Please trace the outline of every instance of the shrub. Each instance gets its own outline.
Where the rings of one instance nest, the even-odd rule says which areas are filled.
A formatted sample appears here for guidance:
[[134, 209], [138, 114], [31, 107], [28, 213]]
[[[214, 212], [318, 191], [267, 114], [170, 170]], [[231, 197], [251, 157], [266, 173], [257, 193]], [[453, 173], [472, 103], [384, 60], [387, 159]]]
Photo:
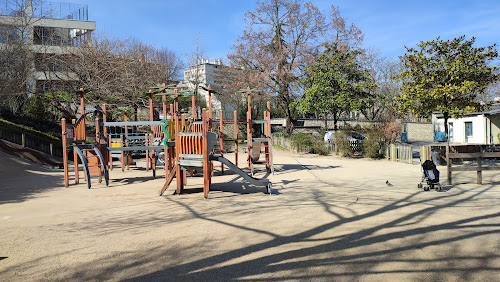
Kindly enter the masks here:
[[311, 134], [301, 133], [295, 133], [290, 136], [290, 140], [292, 144], [293, 145], [302, 148], [309, 148], [308, 153], [318, 154], [323, 155], [328, 155], [328, 151], [321, 140], [319, 140], [312, 135]]
[[348, 157], [354, 155], [354, 148], [355, 147], [351, 146], [350, 141], [351, 137], [350, 130], [337, 130], [335, 133], [335, 145], [337, 149], [338, 152], [343, 156]]
[[363, 144], [364, 150], [364, 156], [372, 158], [377, 159], [383, 158], [385, 155], [385, 151], [386, 145], [384, 141], [384, 133], [380, 127], [375, 126], [364, 131], [367, 138]]
[[389, 143], [393, 143], [395, 142], [402, 131], [402, 127], [401, 123], [396, 120], [394, 116], [390, 116], [385, 118], [383, 124], [380, 128], [380, 129], [384, 135], [384, 140]]

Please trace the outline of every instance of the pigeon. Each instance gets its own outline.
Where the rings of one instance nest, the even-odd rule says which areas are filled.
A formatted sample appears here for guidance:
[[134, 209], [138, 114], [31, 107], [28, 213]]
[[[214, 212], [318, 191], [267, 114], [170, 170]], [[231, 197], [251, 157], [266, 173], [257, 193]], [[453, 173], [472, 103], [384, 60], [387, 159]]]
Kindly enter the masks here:
[[390, 187], [393, 186], [387, 179], [386, 184], [386, 185]]

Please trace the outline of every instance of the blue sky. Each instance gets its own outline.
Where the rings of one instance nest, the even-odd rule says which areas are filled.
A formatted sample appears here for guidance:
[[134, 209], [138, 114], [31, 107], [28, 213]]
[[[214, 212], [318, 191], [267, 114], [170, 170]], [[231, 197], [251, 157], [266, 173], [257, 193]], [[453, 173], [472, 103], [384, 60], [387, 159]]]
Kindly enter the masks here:
[[[256, 8], [256, 0], [146, 0], [66, 0], [66, 2], [85, 4], [89, 5], [89, 18], [96, 22], [97, 29], [121, 37], [134, 36], [144, 42], [159, 46], [164, 46], [176, 52], [179, 56], [184, 57], [192, 50], [198, 36], [209, 59], [225, 58], [237, 37], [243, 32], [245, 25], [243, 18], [245, 12]], [[332, 4], [340, 6], [341, 14], [360, 28], [365, 35], [364, 46], [379, 49], [383, 56], [396, 59], [405, 53], [404, 45], [412, 47], [421, 41], [431, 40], [439, 36], [444, 39], [450, 39], [462, 35], [477, 37], [477, 46], [485, 46], [500, 42], [500, 0], [420, 0], [416, 1], [398, 0], [312, 0], [321, 10], [328, 10]]]

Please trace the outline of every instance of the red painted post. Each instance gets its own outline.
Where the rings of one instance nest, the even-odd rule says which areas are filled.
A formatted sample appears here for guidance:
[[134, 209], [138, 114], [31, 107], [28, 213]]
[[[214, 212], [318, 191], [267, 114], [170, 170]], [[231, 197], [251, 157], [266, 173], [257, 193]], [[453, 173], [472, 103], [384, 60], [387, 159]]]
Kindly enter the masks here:
[[[103, 132], [106, 144], [109, 147], [111, 147], [111, 139], [108, 135], [108, 128], [105, 126], [103, 126]], [[106, 104], [104, 104], [102, 105], [103, 117], [103, 121], [104, 123], [107, 122], [107, 113]], [[108, 151], [106, 151], [106, 153], [108, 157], [108, 163], [106, 164], [108, 168], [109, 169], [112, 165], [112, 160], [111, 153]], [[102, 150], [101, 153], [103, 153]]]
[[95, 120], [96, 134], [96, 140], [98, 145], [99, 151], [102, 151], [101, 144], [101, 139], [100, 130], [99, 119], [98, 116]]
[[[180, 151], [179, 132], [179, 118], [177, 108], [177, 97], [175, 100], [176, 111], [174, 115], [175, 125], [175, 136], [176, 144], [175, 148], [176, 152], [176, 157], [175, 155], [176, 160], [179, 160]], [[178, 164], [175, 166], [176, 170], [176, 174], [177, 192], [178, 194], [182, 193], [183, 189], [183, 182], [184, 178], [182, 174], [182, 170]], [[176, 92], [175, 89], [174, 92]]]
[[[85, 104], [83, 88], [80, 88], [80, 96], [81, 110], [81, 114], [82, 116], [85, 116]], [[83, 125], [82, 123], [83, 131], [83, 136], [82, 134], [83, 140], [86, 140], [86, 130], [85, 121], [85, 117], [83, 117], [83, 121], [82, 119]]]
[[67, 142], [67, 134], [66, 119], [63, 118], [61, 121], [62, 132], [62, 136], [63, 156], [64, 176], [64, 181], [65, 187], [69, 187], [69, 168], [68, 161]]
[[267, 116], [268, 132], [267, 132], [269, 139], [271, 136], [271, 118], [270, 114], [271, 110], [270, 107], [270, 103], [268, 100], [267, 105]]
[[[164, 161], [165, 179], [169, 178], [168, 177], [169, 170], [168, 165], [168, 159], [169, 155], [167, 151], [168, 150], [165, 145], [164, 148]], [[167, 126], [165, 127], [167, 130], [168, 132], [168, 124], [167, 113], [166, 100], [166, 96], [164, 95], [162, 95], [162, 103], [163, 115], [163, 119], [167, 121]], [[166, 138], [166, 133], [163, 133], [164, 138]]]
[[267, 132], [265, 132], [265, 134], [268, 139], [267, 146], [265, 147], [266, 159], [268, 169], [271, 171], [271, 166], [272, 166], [271, 162], [271, 158], [272, 140], [271, 141], [272, 136], [271, 125], [270, 106], [270, 102], [268, 100], [267, 105], [267, 117], [266, 115], [267, 121]]
[[204, 184], [203, 189], [205, 198], [208, 198], [208, 195], [210, 183], [209, 178], [211, 175], [210, 166], [210, 162], [208, 161], [208, 157], [209, 151], [208, 153], [207, 131], [208, 129], [206, 124], [207, 122], [207, 116], [206, 109], [203, 109], [202, 114], [203, 125], [202, 136], [203, 140], [202, 144], [203, 162], [203, 168]]

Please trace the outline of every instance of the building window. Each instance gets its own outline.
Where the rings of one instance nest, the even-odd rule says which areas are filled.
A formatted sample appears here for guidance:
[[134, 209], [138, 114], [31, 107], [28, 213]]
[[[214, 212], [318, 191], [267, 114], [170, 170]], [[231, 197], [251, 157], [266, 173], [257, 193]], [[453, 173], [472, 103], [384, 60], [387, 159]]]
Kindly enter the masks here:
[[473, 131], [472, 122], [467, 122], [463, 123], [465, 124], [465, 142], [468, 142], [470, 137], [473, 137]]

